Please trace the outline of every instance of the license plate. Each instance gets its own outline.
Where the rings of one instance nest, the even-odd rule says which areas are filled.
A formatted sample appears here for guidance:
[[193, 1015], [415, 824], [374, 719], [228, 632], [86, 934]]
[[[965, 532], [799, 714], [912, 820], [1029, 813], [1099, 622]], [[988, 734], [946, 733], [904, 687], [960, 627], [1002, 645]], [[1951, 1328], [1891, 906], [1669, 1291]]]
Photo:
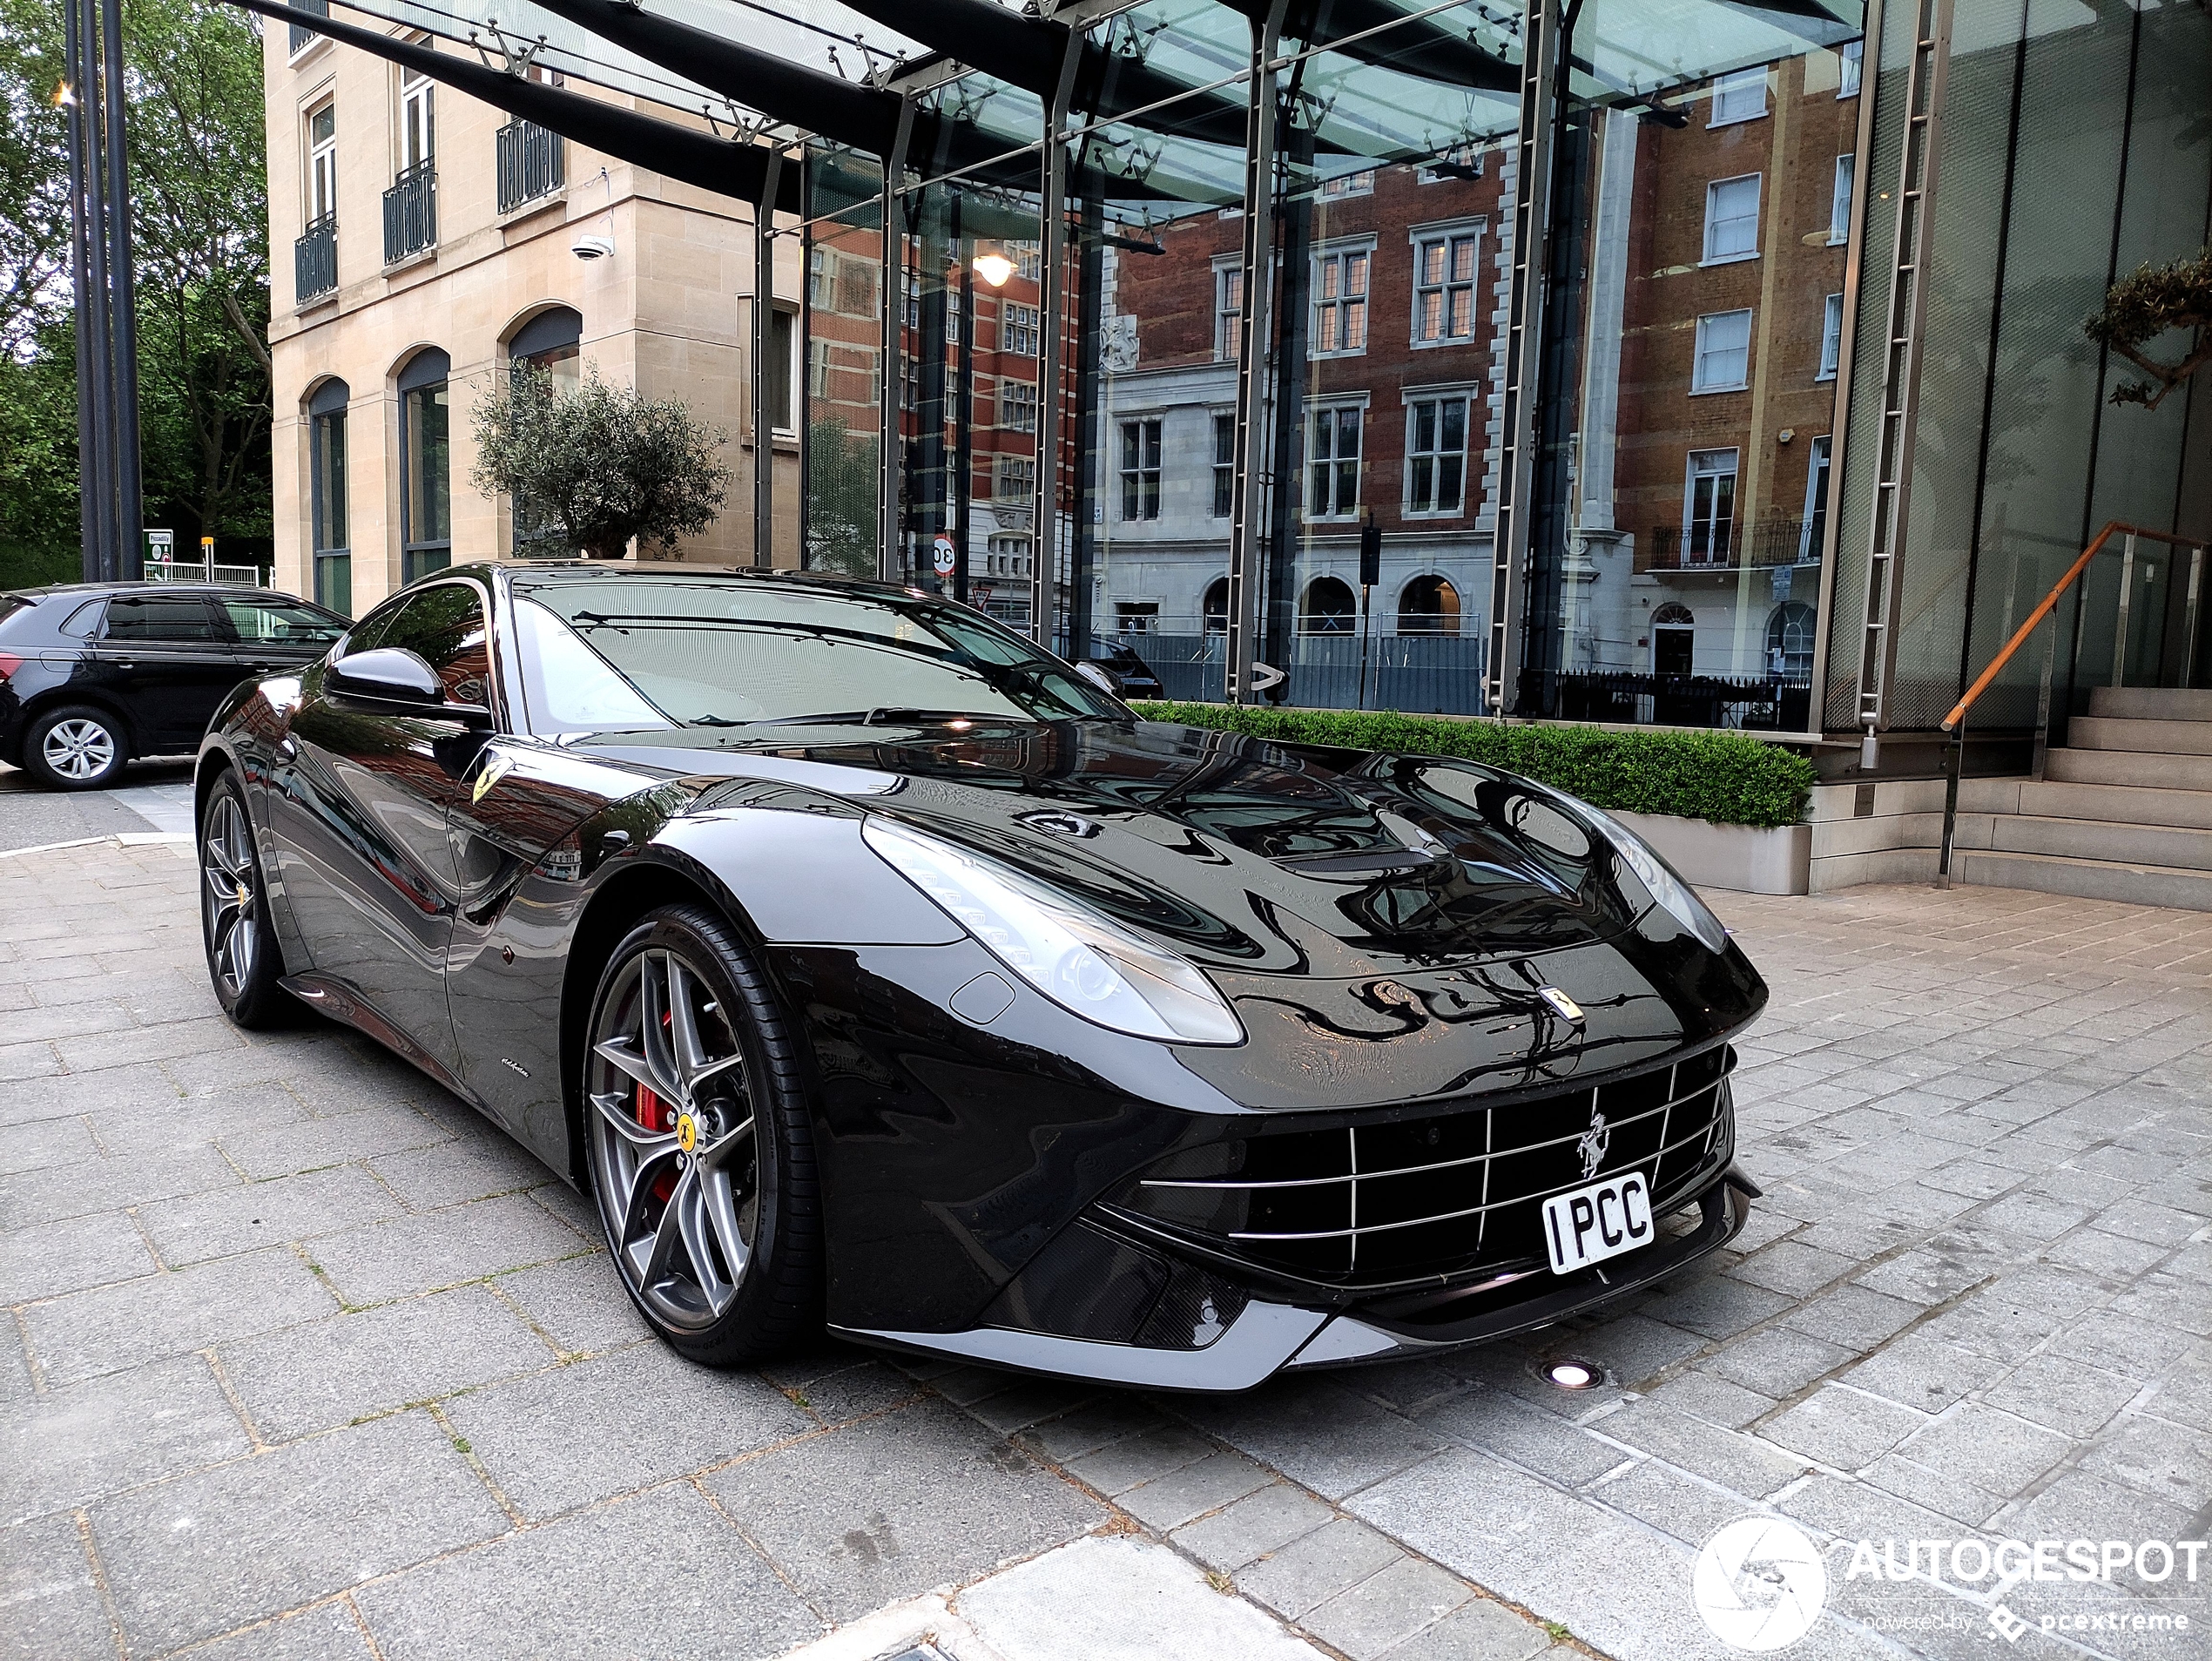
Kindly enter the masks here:
[[1649, 1244], [1655, 1238], [1648, 1186], [1644, 1175], [1631, 1171], [1544, 1201], [1546, 1239], [1553, 1273], [1566, 1274]]

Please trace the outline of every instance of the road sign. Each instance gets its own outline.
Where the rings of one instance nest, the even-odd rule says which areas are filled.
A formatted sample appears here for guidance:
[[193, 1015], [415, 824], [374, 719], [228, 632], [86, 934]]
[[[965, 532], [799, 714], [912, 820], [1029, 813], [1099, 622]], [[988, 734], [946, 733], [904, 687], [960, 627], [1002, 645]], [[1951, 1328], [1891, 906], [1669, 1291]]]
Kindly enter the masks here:
[[148, 528], [145, 532], [146, 544], [145, 564], [168, 567], [174, 560], [174, 531], [165, 528]]
[[956, 550], [949, 538], [941, 536], [934, 539], [933, 552], [933, 563], [935, 574], [941, 577], [949, 577], [954, 574], [957, 563]]

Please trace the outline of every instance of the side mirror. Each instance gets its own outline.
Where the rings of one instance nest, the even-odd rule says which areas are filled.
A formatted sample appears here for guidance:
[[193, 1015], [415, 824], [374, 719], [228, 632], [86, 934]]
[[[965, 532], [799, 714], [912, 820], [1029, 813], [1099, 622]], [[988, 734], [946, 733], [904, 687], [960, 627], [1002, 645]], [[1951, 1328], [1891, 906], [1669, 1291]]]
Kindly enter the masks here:
[[489, 725], [489, 711], [482, 706], [448, 702], [442, 681], [420, 655], [406, 648], [383, 647], [350, 653], [330, 663], [326, 672], [330, 692], [391, 713], [413, 714], [457, 721], [471, 726]]
[[1095, 662], [1086, 660], [1074, 665], [1076, 673], [1101, 690], [1117, 699], [1123, 697], [1123, 685], [1119, 677]]

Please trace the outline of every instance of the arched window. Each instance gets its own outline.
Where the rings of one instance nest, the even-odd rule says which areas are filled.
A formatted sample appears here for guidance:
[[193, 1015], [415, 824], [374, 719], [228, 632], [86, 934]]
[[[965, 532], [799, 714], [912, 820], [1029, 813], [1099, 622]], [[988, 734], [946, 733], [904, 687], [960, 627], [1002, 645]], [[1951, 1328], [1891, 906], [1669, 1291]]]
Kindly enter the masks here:
[[397, 376], [400, 407], [402, 585], [452, 564], [450, 456], [449, 355], [442, 349], [427, 347], [411, 357]]
[[1229, 582], [1225, 577], [1213, 581], [1205, 591], [1202, 603], [1204, 632], [1209, 635], [1226, 633], [1228, 625]]
[[[550, 374], [557, 394], [574, 391], [580, 381], [581, 314], [569, 307], [555, 307], [536, 315], [514, 334], [508, 348], [512, 370], [539, 369]], [[509, 499], [513, 551], [517, 557], [565, 557], [573, 551], [550, 517], [518, 496]]]
[[1350, 634], [1357, 626], [1357, 604], [1351, 587], [1335, 577], [1325, 576], [1315, 578], [1305, 589], [1298, 608], [1298, 630], [1301, 634]]
[[346, 381], [334, 378], [319, 382], [307, 402], [310, 449], [310, 503], [314, 595], [319, 604], [350, 616], [350, 550], [347, 488], [347, 411], [351, 395]]
[[1406, 584], [1399, 598], [1398, 631], [1400, 635], [1458, 635], [1460, 631], [1460, 599], [1455, 586], [1442, 576], [1428, 575], [1416, 577]]
[[1651, 620], [1652, 665], [1655, 674], [1687, 676], [1693, 672], [1695, 615], [1680, 603], [1669, 602], [1656, 609]]
[[1769, 674], [1771, 679], [1794, 681], [1808, 679], [1811, 674], [1816, 615], [1812, 606], [1797, 601], [1778, 605], [1770, 617], [1766, 631], [1766, 646]]

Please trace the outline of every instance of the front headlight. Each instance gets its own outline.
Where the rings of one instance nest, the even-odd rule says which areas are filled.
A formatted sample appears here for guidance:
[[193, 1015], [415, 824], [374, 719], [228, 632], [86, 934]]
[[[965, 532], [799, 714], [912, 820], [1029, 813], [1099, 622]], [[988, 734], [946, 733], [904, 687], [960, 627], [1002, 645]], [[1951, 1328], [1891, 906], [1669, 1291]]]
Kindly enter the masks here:
[[1711, 951], [1718, 954], [1727, 948], [1727, 933], [1723, 924], [1695, 893], [1642, 838], [1602, 811], [1578, 802], [1581, 812], [1612, 844], [1623, 863], [1650, 895], [1653, 901]]
[[958, 846], [880, 817], [869, 817], [861, 833], [870, 847], [1011, 969], [1061, 1006], [1102, 1026], [1154, 1040], [1219, 1045], [1241, 1043], [1244, 1036], [1239, 1022], [1209, 979], [1188, 962], [1147, 942], [1031, 879]]

